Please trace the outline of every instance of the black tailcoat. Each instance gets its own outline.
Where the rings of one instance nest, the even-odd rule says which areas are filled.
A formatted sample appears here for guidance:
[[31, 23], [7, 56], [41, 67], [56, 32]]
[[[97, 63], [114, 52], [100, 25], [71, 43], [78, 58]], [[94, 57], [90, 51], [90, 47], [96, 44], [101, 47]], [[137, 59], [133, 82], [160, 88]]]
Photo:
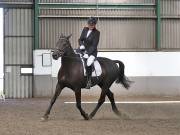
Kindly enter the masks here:
[[88, 27], [84, 27], [84, 28], [79, 39], [79, 45], [84, 45], [85, 47], [85, 49], [90, 57], [90, 55], [95, 55], [93, 56], [97, 57], [97, 47], [99, 42], [100, 34], [100, 33], [95, 27], [87, 38], [87, 34], [89, 29]]

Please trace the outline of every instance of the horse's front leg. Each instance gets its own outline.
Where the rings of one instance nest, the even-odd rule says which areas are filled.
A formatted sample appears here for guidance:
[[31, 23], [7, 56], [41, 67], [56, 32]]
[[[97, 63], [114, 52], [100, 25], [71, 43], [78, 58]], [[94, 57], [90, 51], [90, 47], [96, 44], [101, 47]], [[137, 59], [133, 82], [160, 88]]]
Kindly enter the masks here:
[[82, 108], [81, 105], [81, 90], [76, 90], [75, 93], [76, 101], [76, 105], [79, 110], [81, 114], [84, 118], [85, 120], [89, 120], [88, 114], [86, 113], [85, 112]]
[[57, 98], [60, 94], [63, 88], [61, 84], [58, 82], [56, 86], [55, 94], [54, 95], [50, 102], [50, 104], [47, 110], [44, 115], [41, 119], [43, 120], [47, 120], [53, 105], [55, 102]]

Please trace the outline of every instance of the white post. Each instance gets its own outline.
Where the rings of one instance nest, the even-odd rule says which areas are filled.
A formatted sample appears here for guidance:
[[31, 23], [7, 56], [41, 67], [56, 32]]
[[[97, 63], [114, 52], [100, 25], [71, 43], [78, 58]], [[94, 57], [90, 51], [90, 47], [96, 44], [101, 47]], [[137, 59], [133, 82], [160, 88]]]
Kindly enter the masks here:
[[0, 77], [0, 100], [3, 99], [1, 100], [5, 101], [5, 96], [3, 90], [3, 78]]

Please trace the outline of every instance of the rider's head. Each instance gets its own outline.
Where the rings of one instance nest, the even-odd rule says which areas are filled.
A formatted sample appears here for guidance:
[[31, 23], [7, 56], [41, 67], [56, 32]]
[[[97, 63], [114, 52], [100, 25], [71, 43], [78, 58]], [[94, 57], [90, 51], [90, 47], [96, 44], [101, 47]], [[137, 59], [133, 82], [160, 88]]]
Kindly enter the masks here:
[[98, 19], [94, 17], [90, 17], [87, 22], [89, 29], [92, 29], [90, 30], [94, 29], [97, 23]]

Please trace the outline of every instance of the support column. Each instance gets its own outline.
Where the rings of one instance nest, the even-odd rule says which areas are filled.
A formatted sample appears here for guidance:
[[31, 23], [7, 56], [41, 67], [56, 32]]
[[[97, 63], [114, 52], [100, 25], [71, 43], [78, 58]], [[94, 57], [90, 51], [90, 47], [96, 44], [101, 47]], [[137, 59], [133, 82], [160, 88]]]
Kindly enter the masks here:
[[160, 0], [156, 0], [156, 14], [157, 18], [156, 27], [156, 49], [159, 50], [161, 49], [161, 7]]
[[39, 17], [38, 19], [39, 15], [39, 4], [38, 6], [39, 0], [35, 0], [34, 6], [35, 4], [34, 13], [34, 17], [35, 21], [34, 28], [34, 49], [38, 49], [39, 47]]

